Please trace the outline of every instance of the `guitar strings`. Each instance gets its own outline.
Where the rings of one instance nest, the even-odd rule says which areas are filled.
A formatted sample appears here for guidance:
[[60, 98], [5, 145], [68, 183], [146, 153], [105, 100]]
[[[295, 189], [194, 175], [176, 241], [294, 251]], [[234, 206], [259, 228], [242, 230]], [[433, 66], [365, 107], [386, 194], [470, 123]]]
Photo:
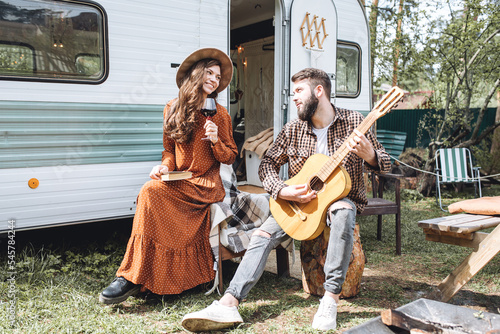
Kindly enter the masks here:
[[[382, 110], [390, 110], [399, 100], [404, 93], [402, 91], [393, 96], [389, 96], [397, 89], [393, 88], [390, 92], [387, 93], [382, 100], [378, 103], [371, 113], [369, 113], [365, 119], [360, 124], [357, 129], [362, 133], [366, 133], [369, 129], [375, 122], [380, 116], [376, 115], [373, 111], [376, 111], [382, 105], [386, 103]], [[356, 133], [352, 132], [347, 139], [339, 148], [334, 156], [331, 157], [328, 163], [325, 164], [319, 171], [317, 177], [323, 182], [335, 171], [342, 161], [350, 152], [347, 146], [346, 142], [354, 138], [355, 134]], [[311, 182], [311, 187], [317, 184], [317, 180], [313, 178]]]

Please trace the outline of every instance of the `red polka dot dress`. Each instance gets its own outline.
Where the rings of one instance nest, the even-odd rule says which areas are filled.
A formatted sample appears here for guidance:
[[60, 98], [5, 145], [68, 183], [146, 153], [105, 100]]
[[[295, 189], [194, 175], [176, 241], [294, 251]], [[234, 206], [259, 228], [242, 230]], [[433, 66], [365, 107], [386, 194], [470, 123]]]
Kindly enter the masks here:
[[[180, 144], [163, 135], [164, 150], [162, 156], [162, 164], [168, 166], [169, 170], [187, 170], [193, 172], [193, 178], [168, 182], [153, 180], [147, 182], [139, 193], [132, 231], [122, 263], [116, 274], [136, 284], [141, 284], [143, 291], [147, 289], [158, 295], [176, 294], [214, 279], [213, 258], [209, 242], [210, 222], [210, 204], [223, 200], [225, 193], [219, 172], [220, 163], [233, 164], [237, 154], [237, 148], [232, 136], [232, 128], [230, 115], [224, 107], [217, 105], [217, 114], [211, 119], [218, 127], [219, 141], [215, 144], [202, 139], [205, 135], [204, 125], [205, 119], [200, 112], [198, 123], [189, 142]], [[165, 107], [164, 116], [168, 113], [174, 101], [170, 101]]]

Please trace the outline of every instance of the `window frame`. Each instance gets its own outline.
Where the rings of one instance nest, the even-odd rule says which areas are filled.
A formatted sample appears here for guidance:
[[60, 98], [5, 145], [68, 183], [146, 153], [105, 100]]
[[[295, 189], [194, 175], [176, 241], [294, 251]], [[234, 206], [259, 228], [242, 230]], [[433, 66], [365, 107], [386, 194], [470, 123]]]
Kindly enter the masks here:
[[[107, 14], [103, 6], [94, 1], [88, 0], [49, 0], [55, 3], [66, 3], [90, 6], [102, 14], [102, 27], [103, 49], [102, 57], [103, 69], [103, 74], [98, 80], [73, 78], [74, 79], [66, 78], [55, 78], [32, 76], [26, 76], [6, 75], [0, 72], [0, 80], [4, 81], [21, 81], [40, 82], [61, 83], [80, 84], [99, 85], [106, 81], [109, 75], [109, 49], [108, 26], [108, 19]], [[24, 46], [34, 50], [33, 46], [27, 44], [22, 42], [17, 43], [8, 41], [10, 42], [0, 40], [1, 44]], [[33, 62], [34, 62], [33, 69], [36, 70], [36, 62], [34, 57]]]
[[342, 40], [338, 40], [337, 43], [336, 64], [337, 72], [336, 78], [338, 78], [338, 54], [339, 54], [338, 50], [340, 46], [348, 46], [356, 48], [358, 51], [358, 67], [357, 86], [356, 94], [337, 93], [337, 79], [335, 82], [336, 88], [335, 86], [336, 97], [347, 98], [356, 98], [360, 96], [361, 90], [362, 68], [362, 50], [359, 44], [354, 42]]
[[232, 61], [233, 69], [233, 75], [230, 85], [234, 83], [234, 90], [231, 94], [231, 90], [230, 93], [230, 104], [236, 104], [238, 103], [238, 99], [236, 97], [235, 92], [237, 87], [236, 86], [237, 81], [238, 83], [238, 78], [239, 74], [238, 67], [236, 62]]

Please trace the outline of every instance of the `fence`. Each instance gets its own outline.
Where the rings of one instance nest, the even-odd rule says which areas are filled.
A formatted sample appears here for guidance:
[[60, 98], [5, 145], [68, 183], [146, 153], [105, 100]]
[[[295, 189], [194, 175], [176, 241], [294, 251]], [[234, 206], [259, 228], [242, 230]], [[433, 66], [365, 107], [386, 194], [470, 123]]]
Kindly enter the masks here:
[[[421, 134], [419, 134], [419, 129], [421, 126], [420, 121], [426, 119], [431, 120], [430, 114], [438, 112], [442, 115], [444, 114], [444, 110], [437, 111], [434, 109], [420, 109], [402, 110], [396, 109], [387, 115], [381, 118], [377, 122], [377, 129], [406, 132], [407, 133], [406, 148], [413, 147], [427, 147], [431, 140], [429, 134], [425, 129], [421, 129]], [[480, 130], [484, 130], [488, 126], [495, 122], [496, 108], [488, 108], [485, 114]], [[471, 110], [476, 116], [479, 112], [479, 108], [475, 108]], [[474, 125], [476, 121], [476, 117], [471, 124]]]

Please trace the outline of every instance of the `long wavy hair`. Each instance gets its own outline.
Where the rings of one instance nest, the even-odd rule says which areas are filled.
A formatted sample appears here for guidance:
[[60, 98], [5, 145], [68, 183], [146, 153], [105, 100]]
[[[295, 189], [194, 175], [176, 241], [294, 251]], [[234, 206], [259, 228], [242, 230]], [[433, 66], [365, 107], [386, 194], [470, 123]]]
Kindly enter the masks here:
[[[196, 120], [204, 101], [202, 93], [203, 79], [207, 68], [215, 65], [222, 66], [218, 60], [210, 59], [203, 59], [193, 64], [182, 80], [179, 92], [179, 98], [172, 106], [170, 112], [165, 119], [164, 128], [165, 134], [177, 142], [180, 143], [188, 142], [191, 138], [196, 125]], [[215, 90], [209, 97], [216, 98], [218, 94]]]

